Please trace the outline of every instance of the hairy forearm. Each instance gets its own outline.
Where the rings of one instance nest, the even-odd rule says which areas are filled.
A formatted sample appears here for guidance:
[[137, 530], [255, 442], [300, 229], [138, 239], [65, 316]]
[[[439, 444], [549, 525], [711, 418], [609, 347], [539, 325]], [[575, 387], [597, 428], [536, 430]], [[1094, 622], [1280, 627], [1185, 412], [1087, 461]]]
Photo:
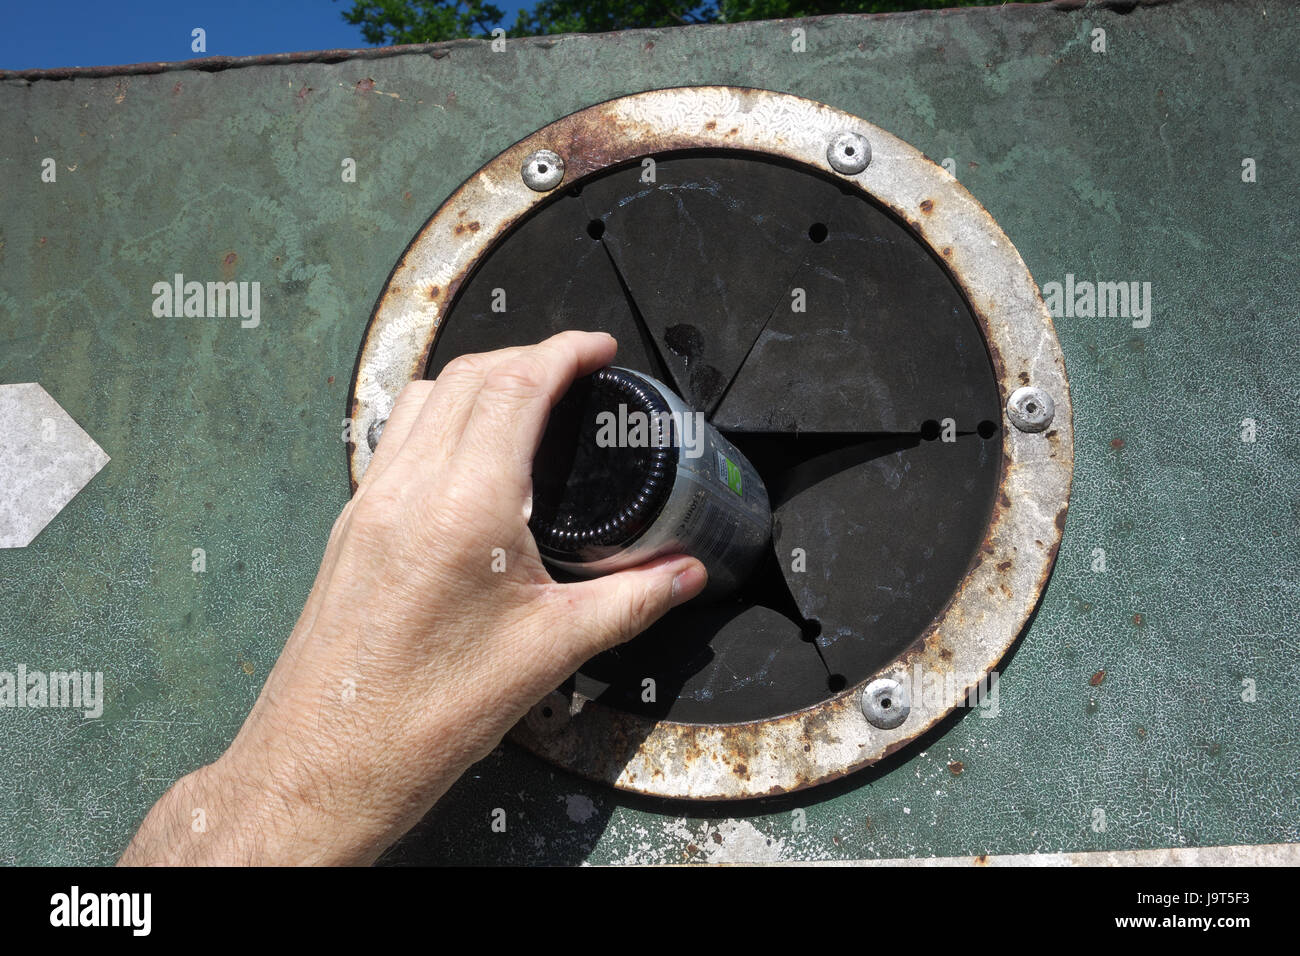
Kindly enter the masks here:
[[547, 572], [529, 528], [532, 461], [520, 450], [537, 448], [550, 410], [575, 378], [610, 363], [616, 346], [609, 336], [568, 331], [538, 345], [455, 359], [435, 381], [415, 381], [401, 391], [367, 471], [330, 533], [320, 571], [301, 614], [242, 729], [221, 759], [179, 780], [150, 811], [120, 862], [127, 865], [369, 864], [422, 817], [470, 765], [486, 756], [528, 709], [590, 658], [639, 633], [671, 608], [701, 593], [707, 582], [707, 570], [693, 557], [673, 555], [596, 580], [559, 585]]
[[181, 865], [214, 866], [266, 865], [366, 865], [373, 862], [388, 840], [384, 828], [357, 816], [344, 822], [299, 796], [257, 780], [243, 779], [231, 761], [222, 759], [181, 778], [156, 802], [118, 863], [127, 866]]

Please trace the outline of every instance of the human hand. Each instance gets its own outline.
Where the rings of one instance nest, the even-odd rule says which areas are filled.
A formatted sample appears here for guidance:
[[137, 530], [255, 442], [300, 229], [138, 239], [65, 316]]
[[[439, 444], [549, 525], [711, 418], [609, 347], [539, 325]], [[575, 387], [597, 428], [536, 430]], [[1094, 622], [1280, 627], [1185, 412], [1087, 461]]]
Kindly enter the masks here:
[[[335, 523], [306, 606], [242, 729], [219, 760], [179, 780], [152, 809], [122, 858], [122, 863], [369, 863], [415, 823], [470, 765], [486, 756], [528, 709], [594, 655], [640, 633], [670, 608], [700, 594], [706, 583], [703, 565], [682, 554], [591, 581], [558, 585], [546, 572], [529, 529], [532, 462], [551, 409], [575, 379], [611, 363], [617, 346], [608, 334], [566, 332], [533, 346], [457, 358], [433, 381], [412, 382], [401, 393], [356, 493]], [[191, 826], [195, 810], [203, 810], [203, 832]]]

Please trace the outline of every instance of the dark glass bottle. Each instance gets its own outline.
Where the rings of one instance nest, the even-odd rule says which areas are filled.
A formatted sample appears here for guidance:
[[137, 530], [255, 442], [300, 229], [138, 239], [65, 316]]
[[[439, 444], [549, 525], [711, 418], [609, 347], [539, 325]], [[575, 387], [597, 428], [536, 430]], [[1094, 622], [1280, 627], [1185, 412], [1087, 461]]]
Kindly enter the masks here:
[[665, 554], [688, 553], [704, 563], [709, 573], [708, 596], [716, 597], [736, 589], [758, 562], [770, 540], [772, 520], [767, 492], [753, 467], [738, 450], [663, 383], [641, 373], [610, 366], [576, 382], [553, 411], [534, 462], [532, 530], [543, 558], [552, 566], [578, 576], [595, 576], [638, 565]]

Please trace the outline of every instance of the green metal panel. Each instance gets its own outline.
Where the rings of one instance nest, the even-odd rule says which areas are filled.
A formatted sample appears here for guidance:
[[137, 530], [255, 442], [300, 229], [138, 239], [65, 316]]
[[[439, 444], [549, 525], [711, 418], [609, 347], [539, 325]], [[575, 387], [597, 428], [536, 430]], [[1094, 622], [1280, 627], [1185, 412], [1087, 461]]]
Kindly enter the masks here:
[[[0, 77], [0, 383], [40, 382], [113, 459], [29, 547], [0, 551], [0, 665], [103, 670], [108, 705], [98, 721], [62, 710], [0, 710], [0, 861], [27, 863], [111, 862], [170, 781], [220, 753], [241, 723], [304, 602], [332, 521], [349, 493], [340, 433], [348, 382], [366, 320], [391, 267], [423, 222], [459, 183], [501, 149], [559, 116], [618, 94], [697, 83], [761, 86], [822, 101], [880, 125], [954, 168], [1018, 247], [1040, 286], [1066, 279], [1152, 282], [1150, 327], [1121, 318], [1062, 318], [1056, 323], [1072, 382], [1076, 434], [1074, 494], [1060, 560], [1036, 619], [1003, 670], [999, 717], [968, 711], [899, 756], [836, 785], [761, 804], [715, 808], [657, 803], [589, 785], [507, 744], [474, 769], [391, 855], [393, 861], [578, 862], [853, 858], [1263, 843], [1300, 840], [1296, 720], [1300, 453], [1293, 421], [1300, 401], [1296, 200], [1300, 10], [1279, 4], [1188, 2], [1120, 10], [1015, 7], [510, 41], [504, 53], [470, 41], [388, 55], [60, 78]], [[154, 318], [151, 286], [173, 277], [261, 281], [262, 320]], [[42, 158], [58, 161], [57, 183], [40, 181]], [[489, 830], [494, 807], [508, 811], [506, 834]], [[792, 27], [807, 30], [807, 52], [791, 51]], [[207, 550], [207, 573], [191, 571], [192, 548]], [[1242, 182], [1244, 157], [1257, 161], [1258, 182]], [[344, 157], [357, 160], [356, 183], [341, 180]], [[1256, 442], [1240, 439], [1244, 418], [1259, 423]], [[1093, 571], [1094, 548], [1106, 550], [1106, 572]], [[1106, 53], [1094, 52], [1093, 29], [1105, 29]]]

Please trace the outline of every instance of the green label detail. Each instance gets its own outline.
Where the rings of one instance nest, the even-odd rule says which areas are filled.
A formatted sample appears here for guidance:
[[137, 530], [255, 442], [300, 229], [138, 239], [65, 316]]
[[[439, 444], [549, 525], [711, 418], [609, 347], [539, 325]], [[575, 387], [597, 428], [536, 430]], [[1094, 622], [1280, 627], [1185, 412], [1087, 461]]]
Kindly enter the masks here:
[[719, 451], [717, 457], [719, 477], [726, 484], [729, 489], [739, 496], [743, 497], [742, 488], [742, 470]]

